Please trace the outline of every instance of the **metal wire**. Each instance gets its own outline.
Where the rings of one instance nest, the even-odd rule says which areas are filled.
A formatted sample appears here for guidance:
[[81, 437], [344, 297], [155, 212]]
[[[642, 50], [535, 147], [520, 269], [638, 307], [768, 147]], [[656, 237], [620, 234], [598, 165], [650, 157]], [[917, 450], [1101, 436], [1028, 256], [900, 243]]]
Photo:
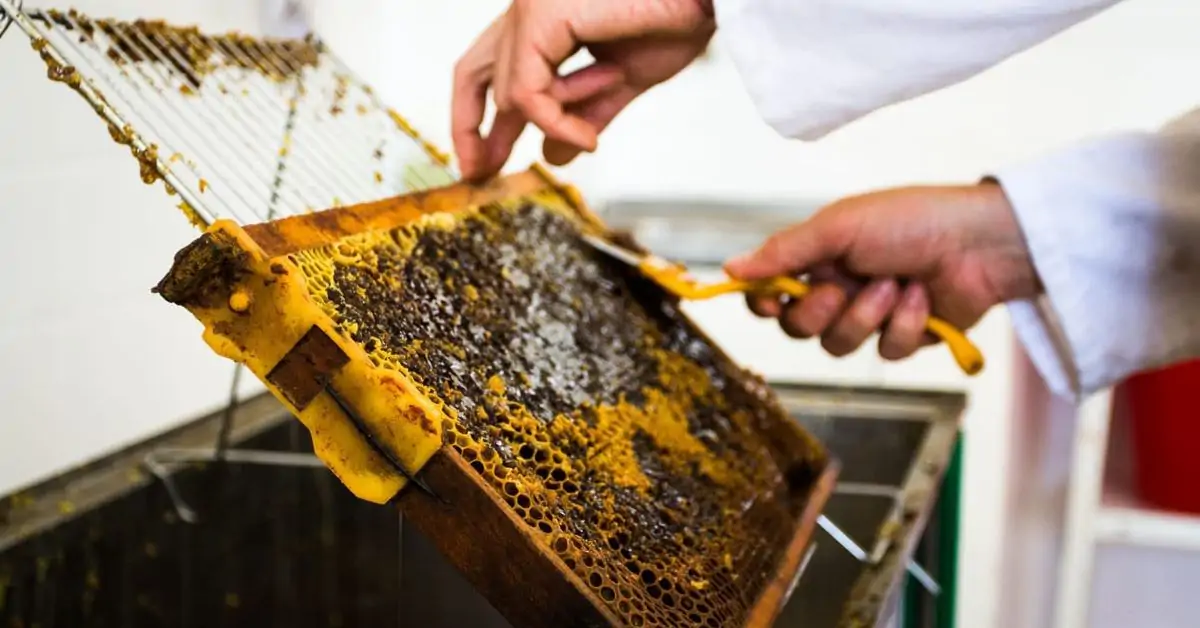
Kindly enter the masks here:
[[[215, 457], [213, 450], [201, 449], [159, 448], [146, 455], [143, 459], [143, 466], [163, 484], [177, 516], [186, 523], [193, 524], [199, 522], [199, 515], [186, 501], [174, 480], [174, 473], [182, 466], [213, 461]], [[324, 468], [324, 464], [315, 455], [287, 452], [259, 450], [232, 450], [223, 453], [222, 462], [252, 465], [279, 466], [297, 468]]]
[[144, 181], [162, 178], [203, 224], [226, 218], [244, 224], [338, 206], [371, 201], [450, 182], [455, 176], [438, 153], [422, 141], [379, 100], [374, 91], [316, 39], [257, 39], [235, 34], [215, 36], [158, 22], [93, 19], [74, 11], [22, 10], [21, 0], [0, 0], [1, 30], [14, 23], [40, 46], [44, 57], [91, 104], [112, 129], [125, 136], [142, 163]]
[[[874, 564], [867, 552], [846, 533], [825, 515], [820, 515], [817, 520], [818, 525], [836, 541], [840, 547], [858, 561], [869, 564]], [[940, 595], [941, 591], [940, 584], [917, 562], [911, 560], [906, 563], [906, 570], [931, 594], [935, 596]]]
[[[4, 22], [0, 28], [0, 39], [2, 39], [14, 21], [10, 14], [4, 9], [0, 7], [0, 21]], [[16, 2], [12, 3], [15, 10], [20, 11], [23, 5], [23, 0], [17, 0]]]
[[241, 377], [245, 365], [236, 362], [232, 373], [227, 404], [222, 412], [222, 417], [215, 445], [215, 460], [222, 461], [226, 459], [226, 454], [231, 445], [230, 441], [232, 433], [236, 410], [240, 404], [239, 390]]

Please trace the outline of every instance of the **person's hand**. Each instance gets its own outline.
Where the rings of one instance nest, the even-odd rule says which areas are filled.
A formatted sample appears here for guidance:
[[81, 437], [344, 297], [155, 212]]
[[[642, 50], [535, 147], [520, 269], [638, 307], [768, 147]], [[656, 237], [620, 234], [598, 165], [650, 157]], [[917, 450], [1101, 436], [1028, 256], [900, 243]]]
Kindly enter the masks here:
[[813, 288], [808, 297], [795, 302], [761, 297], [748, 298], [750, 309], [759, 316], [777, 318], [785, 333], [798, 338], [821, 337], [824, 349], [838, 357], [856, 351], [874, 332], [880, 331], [879, 354], [886, 359], [901, 360], [935, 339], [924, 332], [928, 316], [937, 316], [964, 330], [975, 324], [989, 308], [1007, 301], [1036, 296], [1042, 289], [1009, 202], [998, 184], [988, 182], [977, 185], [897, 188], [844, 199], [826, 207], [807, 220], [773, 235], [758, 250], [728, 262], [725, 270], [733, 277], [750, 280], [782, 275], [807, 275]]
[[[583, 151], [595, 151], [598, 135], [635, 97], [680, 72], [703, 52], [716, 29], [710, 0], [517, 0], [477, 40], [456, 66], [452, 102], [452, 135], [462, 174], [473, 181], [491, 176], [502, 168], [528, 121], [545, 133], [544, 153], [548, 162], [561, 166]], [[559, 76], [559, 66], [580, 49], [587, 49], [597, 62], [568, 76]], [[480, 133], [489, 87], [498, 111], [486, 139]]]

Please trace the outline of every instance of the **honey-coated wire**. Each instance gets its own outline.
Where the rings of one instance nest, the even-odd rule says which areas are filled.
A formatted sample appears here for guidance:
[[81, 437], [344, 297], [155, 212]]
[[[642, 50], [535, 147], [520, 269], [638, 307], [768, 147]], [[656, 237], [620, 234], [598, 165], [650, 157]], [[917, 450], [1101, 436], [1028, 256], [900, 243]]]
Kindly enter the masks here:
[[108, 124], [114, 139], [128, 146], [140, 163], [142, 179], [149, 184], [161, 179], [194, 221], [204, 226], [222, 218], [246, 224], [338, 206], [371, 201], [450, 182], [454, 176], [447, 159], [383, 104], [373, 90], [314, 36], [301, 40], [263, 39], [234, 34], [210, 36], [194, 28], [171, 27], [159, 21], [93, 19], [74, 11], [22, 9], [20, 1], [0, 0], [0, 33], [13, 24], [26, 33], [48, 67], [48, 76], [75, 89]]
[[[447, 157], [421, 138], [406, 121], [383, 104], [373, 90], [313, 35], [301, 40], [263, 39], [234, 34], [211, 36], [193, 28], [178, 28], [158, 21], [94, 19], [73, 10], [25, 9], [23, 0], [0, 0], [0, 38], [15, 24], [47, 65], [47, 78], [74, 88], [107, 124], [113, 140], [127, 146], [136, 159], [143, 183], [161, 182], [187, 217], [201, 229], [222, 218], [248, 224], [342, 205], [366, 202], [445, 184], [455, 178]], [[145, 466], [165, 482], [182, 520], [193, 521], [197, 518], [171, 481], [170, 469], [177, 464], [215, 458], [230, 462], [291, 465], [296, 462], [264, 452], [242, 451], [231, 457], [227, 452], [242, 372], [242, 365], [235, 365], [224, 415], [214, 451], [151, 453]]]

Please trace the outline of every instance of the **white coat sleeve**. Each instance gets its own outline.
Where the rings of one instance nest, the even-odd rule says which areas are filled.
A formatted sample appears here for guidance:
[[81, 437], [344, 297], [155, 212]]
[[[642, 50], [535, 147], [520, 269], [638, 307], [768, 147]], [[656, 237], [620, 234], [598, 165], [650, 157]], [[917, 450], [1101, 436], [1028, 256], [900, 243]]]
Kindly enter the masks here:
[[[1076, 398], [1142, 370], [1200, 355], [1200, 110], [1156, 133], [1133, 133], [1094, 139], [1030, 162], [1001, 170], [997, 176], [1014, 206], [1046, 290], [1045, 299], [1009, 304], [1017, 334], [1054, 392]], [[714, 0], [720, 33], [761, 115], [781, 134], [799, 139], [814, 140], [873, 111], [965, 80], [985, 69], [1115, 4], [1119, 0], [978, 0], [974, 3], [928, 0]]]
[[1128, 133], [1089, 140], [995, 173], [1016, 212], [1045, 291], [1043, 299], [1008, 304], [1017, 335], [1050, 388], [1058, 394], [1077, 398], [1112, 384], [1133, 373], [1200, 355], [1200, 108], [1155, 133]]
[[958, 83], [1119, 2], [1107, 0], [713, 0], [720, 36], [761, 116], [781, 135], [811, 141], [878, 109]]

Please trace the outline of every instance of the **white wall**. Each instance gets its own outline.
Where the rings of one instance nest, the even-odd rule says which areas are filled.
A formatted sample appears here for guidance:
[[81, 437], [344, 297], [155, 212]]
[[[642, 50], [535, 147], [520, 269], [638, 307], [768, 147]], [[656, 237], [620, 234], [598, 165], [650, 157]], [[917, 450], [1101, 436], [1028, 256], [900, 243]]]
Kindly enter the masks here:
[[[148, 293], [176, 250], [194, 235], [158, 189], [140, 186], [128, 155], [112, 144], [85, 105], [59, 85], [49, 85], [20, 34], [10, 33], [0, 44], [6, 72], [4, 113], [0, 122], [0, 185], [7, 210], [0, 214], [0, 292], [7, 296], [0, 314], [0, 397], [10, 414], [0, 425], [0, 494], [220, 405], [230, 369], [204, 346], [192, 318]], [[717, 195], [731, 199], [828, 197], [893, 182], [971, 180], [989, 168], [1107, 128], [1151, 127], [1200, 101], [1198, 70], [1200, 5], [1168, 0], [1132, 0], [1124, 6], [966, 84], [880, 113], [817, 144], [804, 145], [777, 139], [757, 119], [719, 48], [714, 59], [647, 97], [612, 127], [596, 155], [582, 159], [564, 173], [596, 201], [632, 196]], [[976, 333], [992, 360], [987, 375], [971, 384], [959, 626], [1047, 626], [1064, 477], [1060, 466], [1072, 425], [1048, 415], [1045, 400], [1013, 401], [1014, 373], [1022, 373], [1001, 311]], [[421, 1], [317, 1], [315, 16], [333, 47], [438, 143], [446, 147], [450, 65], [478, 30], [505, 6], [504, 0]], [[911, 364], [885, 367], [865, 354], [837, 362], [820, 356], [811, 345], [783, 345], [767, 326], [724, 340], [736, 354], [773, 375], [907, 385], [962, 385], [944, 355], [930, 352]], [[222, 29], [255, 30], [256, 4], [237, 0], [81, 1], [74, 3], [87, 12], [125, 16], [156, 15]], [[732, 328], [743, 314], [729, 302], [696, 309], [715, 328]], [[516, 165], [536, 157], [537, 137], [529, 136], [521, 144]], [[1139, 608], [1139, 601], [1111, 594], [1104, 607]]]

